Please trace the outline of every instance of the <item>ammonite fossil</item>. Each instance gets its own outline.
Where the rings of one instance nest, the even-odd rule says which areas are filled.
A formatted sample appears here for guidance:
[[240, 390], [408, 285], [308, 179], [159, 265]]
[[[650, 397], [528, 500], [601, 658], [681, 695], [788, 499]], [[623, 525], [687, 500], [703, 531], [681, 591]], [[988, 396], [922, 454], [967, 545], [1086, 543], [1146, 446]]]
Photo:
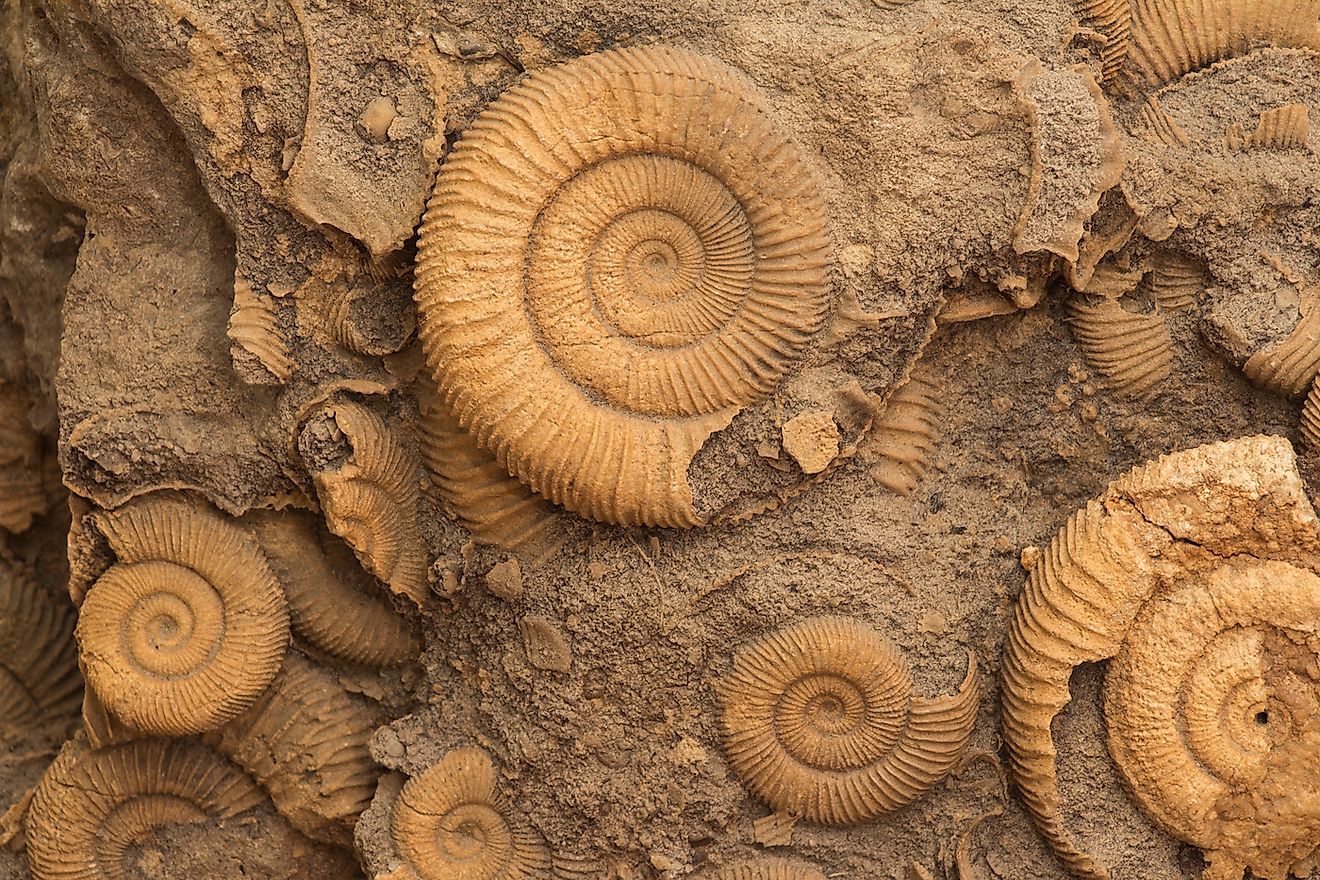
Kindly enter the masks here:
[[5, 741], [7, 730], [19, 735], [40, 728], [43, 733], [75, 720], [81, 703], [82, 681], [78, 671], [72, 606], [65, 600], [61, 602], [31, 579], [0, 560], [0, 742]]
[[775, 809], [804, 816], [807, 820], [832, 824], [858, 823], [897, 809], [917, 799], [950, 772], [964, 750], [974, 722], [979, 691], [975, 661], [970, 661], [966, 677], [957, 694], [928, 700], [914, 694], [909, 669], [898, 648], [870, 625], [850, 618], [828, 616], [810, 618], [772, 632], [736, 649], [730, 672], [716, 684], [722, 707], [721, 728], [728, 759], [752, 792]]
[[27, 821], [27, 844], [33, 880], [125, 880], [124, 860], [129, 848], [154, 828], [169, 824], [190, 823], [235, 816], [265, 802], [263, 793], [249, 777], [215, 752], [189, 741], [140, 740], [91, 752], [69, 747], [48, 769], [33, 798]]
[[289, 621], [285, 597], [258, 544], [243, 529], [199, 501], [157, 495], [94, 516], [95, 525], [118, 560], [91, 586], [82, 604], [76, 631], [87, 681], [113, 716], [142, 731], [183, 736], [215, 728], [248, 708], [274, 679], [289, 639]]
[[502, 465], [542, 496], [593, 519], [628, 525], [691, 526], [699, 523], [686, 473], [697, 451], [741, 409], [770, 393], [823, 325], [831, 303], [825, 209], [811, 170], [744, 76], [716, 60], [669, 47], [642, 47], [598, 53], [533, 73], [493, 103], [470, 127], [443, 165], [421, 229], [415, 291], [428, 363], [450, 412]]
[[1206, 878], [1238, 880], [1248, 868], [1262, 877], [1281, 877], [1320, 843], [1320, 789], [1314, 769], [1320, 761], [1320, 674], [1320, 578], [1309, 569], [1320, 562], [1320, 527], [1302, 488], [1289, 445], [1281, 438], [1253, 437], [1173, 454], [1126, 474], [1066, 524], [1034, 567], [1011, 624], [1004, 660], [1004, 729], [1012, 773], [1038, 826], [1073, 873], [1086, 878], [1107, 878], [1108, 870], [1076, 846], [1063, 821], [1050, 725], [1069, 700], [1069, 674], [1079, 663], [1113, 658], [1106, 680], [1106, 716], [1111, 754], [1134, 797], [1152, 819], [1169, 833], [1206, 851], [1210, 864]]
[[774, 857], [766, 857], [728, 865], [718, 869], [703, 872], [697, 875], [700, 880], [825, 880], [825, 873], [814, 866], [790, 859]]
[[552, 865], [549, 850], [535, 832], [520, 821], [497, 790], [496, 770], [489, 756], [477, 747], [461, 747], [446, 754], [438, 763], [405, 784], [394, 807], [391, 826], [392, 840], [401, 860], [422, 880], [453, 880], [458, 877], [479, 877], [491, 880], [531, 880], [548, 876]]

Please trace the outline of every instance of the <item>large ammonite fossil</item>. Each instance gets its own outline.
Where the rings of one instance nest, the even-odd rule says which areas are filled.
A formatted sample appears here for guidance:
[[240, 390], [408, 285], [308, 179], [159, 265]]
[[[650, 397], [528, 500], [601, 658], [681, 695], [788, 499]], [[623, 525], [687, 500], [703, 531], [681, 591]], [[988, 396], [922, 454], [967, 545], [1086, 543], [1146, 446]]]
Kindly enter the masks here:
[[139, 730], [178, 736], [202, 732], [219, 726], [252, 705], [274, 678], [289, 640], [289, 617], [285, 597], [258, 543], [242, 529], [202, 503], [161, 495], [137, 501], [116, 510], [94, 514], [95, 527], [104, 536], [117, 560], [90, 588], [81, 606], [76, 634], [88, 683], [113, 716]]
[[897, 647], [868, 624], [850, 618], [827, 616], [810, 618], [772, 632], [740, 647], [734, 654], [731, 672], [716, 685], [723, 707], [721, 727], [729, 760], [755, 795], [774, 808], [823, 823], [847, 824], [865, 821], [913, 802], [950, 772], [962, 754], [974, 724], [979, 691], [975, 662], [970, 662], [966, 677], [957, 694], [930, 700], [915, 696], [908, 666]]
[[824, 203], [809, 168], [743, 75], [713, 59], [665, 46], [606, 51], [533, 73], [477, 117], [441, 169], [421, 230], [415, 292], [428, 364], [451, 412], [505, 467], [538, 493], [585, 516], [626, 525], [691, 526], [699, 523], [686, 473], [698, 449], [742, 408], [768, 395], [821, 327], [830, 308], [829, 262]]
[[1079, 663], [1113, 658], [1105, 681], [1105, 714], [1111, 755], [1137, 803], [1166, 832], [1207, 852], [1206, 878], [1240, 880], [1246, 869], [1263, 878], [1283, 878], [1320, 843], [1320, 577], [1311, 570], [1320, 562], [1320, 526], [1304, 492], [1286, 440], [1255, 436], [1169, 455], [1119, 478], [1104, 495], [1073, 516], [1033, 568], [1010, 629], [1004, 661], [1004, 727], [1013, 775], [1038, 826], [1073, 873], [1086, 878], [1106, 878], [1109, 871], [1075, 845], [1062, 816], [1050, 725], [1069, 700], [1069, 674]]
[[537, 833], [518, 819], [497, 789], [497, 774], [491, 758], [477, 747], [460, 747], [448, 753], [436, 764], [404, 785], [392, 813], [391, 836], [402, 862], [421, 880], [451, 880], [462, 877], [478, 877], [490, 880], [528, 880], [550, 876], [552, 864], [550, 852]]
[[69, 748], [52, 764], [36, 790], [26, 822], [30, 867], [34, 880], [123, 880], [128, 875], [124, 861], [130, 847], [153, 829], [165, 825], [198, 822], [235, 816], [265, 802], [265, 796], [249, 777], [213, 751], [189, 741], [140, 740], [89, 752]]

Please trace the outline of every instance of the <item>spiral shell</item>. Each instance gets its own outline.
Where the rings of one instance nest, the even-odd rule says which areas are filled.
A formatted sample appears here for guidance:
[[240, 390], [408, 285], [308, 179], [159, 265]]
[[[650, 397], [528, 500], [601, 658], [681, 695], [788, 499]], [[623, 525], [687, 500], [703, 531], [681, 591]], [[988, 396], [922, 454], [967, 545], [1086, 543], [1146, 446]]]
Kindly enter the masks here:
[[1298, 322], [1286, 338], [1253, 354], [1243, 366], [1243, 372], [1252, 383], [1260, 387], [1290, 396], [1296, 396], [1305, 393], [1312, 382], [1320, 372], [1320, 308], [1315, 296], [1306, 296], [1300, 304], [1301, 315]]
[[825, 880], [825, 874], [814, 866], [790, 859], [770, 857], [766, 857], [725, 866], [716, 870], [703, 872], [697, 876], [702, 880]]
[[1309, 144], [1309, 108], [1303, 104], [1294, 104], [1268, 110], [1260, 114], [1256, 128], [1248, 135], [1240, 124], [1233, 124], [1226, 133], [1225, 142], [1228, 148], [1234, 150], [1267, 149], [1281, 150], [1290, 149], [1306, 149]]
[[550, 852], [536, 833], [512, 815], [510, 807], [496, 790], [496, 772], [490, 757], [478, 747], [461, 747], [446, 754], [438, 763], [405, 784], [394, 807], [391, 823], [392, 840], [401, 859], [422, 880], [454, 880], [461, 877], [479, 877], [491, 880], [514, 880], [549, 877], [552, 865]]
[[77, 718], [82, 697], [82, 681], [78, 672], [72, 606], [66, 601], [61, 602], [24, 575], [0, 560], [0, 741], [4, 741], [6, 729], [21, 732], [40, 728], [55, 730]]
[[1068, 301], [1067, 312], [1069, 325], [1089, 364], [1101, 374], [1109, 387], [1119, 394], [1136, 399], [1146, 399], [1157, 393], [1160, 385], [1171, 375], [1173, 367], [1173, 342], [1164, 318], [1158, 310], [1144, 315], [1128, 311], [1117, 300], [1105, 299], [1093, 302], [1082, 296], [1075, 296]]
[[330, 530], [351, 545], [365, 567], [394, 591], [421, 605], [426, 595], [426, 572], [429, 562], [417, 519], [420, 496], [421, 463], [417, 455], [373, 410], [354, 402], [338, 401], [325, 406], [322, 414], [330, 418], [346, 439], [350, 449], [347, 459], [329, 466], [312, 468], [313, 480]]
[[[1284, 876], [1291, 865], [1320, 844], [1320, 788], [1311, 769], [1320, 758], [1320, 741], [1306, 731], [1320, 720], [1317, 663], [1320, 658], [1320, 576], [1280, 561], [1226, 564], [1202, 581], [1146, 605], [1107, 672], [1105, 709], [1112, 757], [1141, 806], [1165, 831], [1210, 853], [1212, 862], [1234, 864], [1238, 878], [1248, 867], [1259, 876]], [[1235, 794], [1257, 789], [1271, 781], [1291, 792], [1289, 809], [1311, 820], [1240, 839], [1228, 829], [1232, 820], [1221, 815], [1223, 803]], [[1287, 667], [1296, 659], [1267, 640], [1282, 637], [1282, 644], [1302, 649], [1302, 672]], [[1280, 767], [1279, 752], [1290, 750], [1292, 761]]]
[[242, 529], [199, 502], [157, 495], [93, 517], [118, 560], [92, 585], [83, 602], [76, 631], [87, 681], [113, 715], [142, 731], [181, 736], [213, 729], [249, 707], [276, 676], [290, 634], [286, 600], [259, 546]]
[[904, 384], [894, 392], [862, 448], [862, 454], [866, 460], [875, 462], [870, 471], [872, 478], [889, 491], [905, 496], [913, 491], [929, 470], [940, 437], [943, 409], [940, 390], [928, 371], [919, 365]]
[[424, 391], [419, 397], [422, 419], [421, 453], [441, 495], [478, 543], [489, 545], [518, 555], [533, 563], [549, 560], [564, 544], [566, 524], [563, 514], [506, 472], [491, 454], [477, 444], [435, 395]]
[[1152, 89], [1221, 60], [1246, 53], [1262, 45], [1271, 45], [1286, 48], [1320, 48], [1320, 3], [1315, 0], [1132, 0], [1131, 36], [1124, 73], [1136, 90]]
[[185, 741], [140, 740], [95, 751], [66, 750], [47, 771], [35, 793], [27, 820], [27, 844], [33, 880], [125, 880], [124, 860], [129, 848], [154, 828], [166, 825], [229, 818], [257, 806], [265, 800], [260, 790], [246, 775], [206, 747]]
[[313, 646], [333, 656], [350, 662], [385, 667], [416, 661], [420, 651], [419, 640], [408, 621], [385, 601], [380, 585], [360, 568], [351, 552], [339, 540], [328, 535], [308, 516], [289, 512], [256, 517], [253, 527], [266, 555], [287, 596], [291, 624], [295, 632]]
[[[1284, 439], [1260, 436], [1204, 446], [1166, 456], [1119, 477], [1103, 495], [1076, 513], [1050, 543], [1030, 575], [1010, 625], [1003, 661], [1003, 724], [1011, 771], [1033, 820], [1064, 863], [1080, 878], [1107, 878], [1106, 868], [1076, 846], [1063, 821], [1055, 764], [1057, 754], [1050, 725], [1069, 700], [1069, 678], [1076, 665], [1120, 656], [1136, 621], [1165, 579], [1182, 570], [1185, 581], [1201, 566], [1238, 555], [1246, 565], [1253, 554], [1278, 546], [1313, 557], [1320, 548], [1320, 524], [1306, 497], [1290, 447]], [[1153, 649], [1162, 655], [1177, 651], [1170, 642]], [[1203, 673], [1193, 681], [1198, 681], [1212, 684]], [[1147, 611], [1157, 614], [1160, 599]]]
[[776, 810], [802, 815], [808, 820], [831, 824], [850, 824], [869, 820], [913, 802], [951, 771], [966, 746], [975, 718], [978, 695], [977, 666], [970, 660], [966, 678], [957, 695], [929, 700], [914, 696], [909, 668], [896, 646], [869, 625], [849, 618], [825, 616], [807, 619], [768, 634], [737, 649], [730, 673], [716, 685], [723, 708], [721, 727], [728, 758], [753, 793]]
[[48, 500], [42, 480], [40, 439], [28, 422], [29, 398], [19, 389], [0, 380], [0, 528], [15, 533], [24, 532], [35, 517], [48, 509]]
[[376, 716], [346, 692], [335, 676], [291, 650], [286, 656], [282, 670], [256, 704], [218, 732], [217, 748], [253, 776], [270, 795], [277, 809], [299, 830], [313, 838], [350, 847], [354, 825], [375, 794], [379, 773], [366, 745], [376, 726]]
[[415, 291], [428, 363], [447, 405], [462, 425], [512, 473], [543, 497], [592, 518], [626, 525], [689, 526], [699, 524], [686, 471], [708, 435], [727, 426], [737, 411], [770, 393], [825, 322], [830, 304], [825, 207], [810, 167], [784, 135], [747, 79], [718, 61], [677, 49], [652, 46], [602, 52], [533, 73], [482, 113], [454, 149], [440, 172], [421, 230]]

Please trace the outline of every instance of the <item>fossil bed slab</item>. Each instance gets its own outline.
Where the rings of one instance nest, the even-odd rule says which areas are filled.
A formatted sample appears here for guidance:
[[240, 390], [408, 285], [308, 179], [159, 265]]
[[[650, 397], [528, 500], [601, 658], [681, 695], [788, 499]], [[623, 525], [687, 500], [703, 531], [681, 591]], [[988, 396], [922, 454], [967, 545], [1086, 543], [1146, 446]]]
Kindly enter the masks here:
[[[1309, 864], [1252, 848], [1269, 814], [1238, 792], [1238, 825], [1176, 814], [1142, 762], [1150, 651], [1105, 649], [1054, 672], [1070, 702], [1043, 722], [1053, 777], [1048, 809], [1020, 793], [1000, 710], [1020, 594], [1070, 516], [1092, 502], [1181, 547], [1155, 553], [1164, 586], [1131, 627], [1153, 640], [1191, 620], [1225, 656], [1273, 650], [1284, 659], [1252, 688], [1316, 679], [1303, 637], [1223, 642], [1204, 617], [1167, 611], [1187, 573], [1207, 571], [1201, 528], [1229, 549], [1289, 568], [1284, 598], [1312, 588], [1317, 550], [1292, 527], [1235, 534], [1265, 514], [1245, 502], [1186, 514], [1113, 481], [1167, 453], [1263, 434], [1257, 464], [1307, 498], [1320, 483], [1320, 158], [1320, 11], [1312, 0], [678, 0], [674, 1], [0, 0], [0, 708], [0, 879], [234, 877], [414, 880], [455, 876], [742, 880], [840, 877], [1061, 880], [1071, 875], [1036, 828], [1046, 812], [1116, 880], [1178, 880], [1248, 864], [1265, 873]], [[1320, 777], [1293, 770], [1268, 775], [1279, 803], [1320, 788]], [[676, 287], [696, 264], [712, 279], [689, 310]], [[1315, 728], [1287, 745], [1316, 768]], [[725, 303], [744, 284], [757, 308]]]

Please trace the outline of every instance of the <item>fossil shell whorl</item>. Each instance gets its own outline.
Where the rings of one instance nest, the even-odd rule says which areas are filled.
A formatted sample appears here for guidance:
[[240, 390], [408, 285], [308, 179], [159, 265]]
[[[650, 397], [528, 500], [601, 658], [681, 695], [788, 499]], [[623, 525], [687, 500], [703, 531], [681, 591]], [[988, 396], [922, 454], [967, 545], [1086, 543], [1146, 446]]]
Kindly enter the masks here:
[[299, 830], [313, 838], [350, 847], [355, 823], [374, 795], [380, 771], [368, 752], [368, 741], [379, 719], [345, 691], [335, 676], [291, 650], [279, 674], [254, 706], [219, 731], [216, 747], [253, 776], [270, 795], [277, 809]]
[[0, 561], [0, 742], [7, 727], [25, 731], [38, 725], [57, 729], [62, 722], [76, 719], [81, 704], [82, 682], [77, 667], [76, 649], [73, 637], [73, 607], [65, 601], [61, 603], [31, 579]]
[[549, 877], [552, 864], [549, 850], [534, 831], [518, 820], [497, 790], [496, 770], [489, 756], [477, 747], [461, 747], [446, 754], [438, 763], [405, 784], [394, 807], [391, 822], [391, 837], [401, 859], [422, 880], [451, 880], [458, 877], [478, 877], [490, 880], [517, 880]]
[[124, 859], [129, 847], [153, 829], [165, 825], [228, 818], [257, 806], [266, 799], [253, 781], [218, 754], [189, 741], [138, 740], [130, 743], [93, 751], [66, 750], [48, 769], [35, 793], [27, 820], [27, 843], [33, 880], [123, 880], [126, 875]]
[[292, 627], [308, 643], [334, 657], [352, 662], [384, 667], [403, 664], [416, 660], [420, 652], [419, 638], [407, 620], [387, 603], [376, 580], [362, 570], [350, 550], [319, 527], [309, 516], [291, 512], [260, 515], [255, 521], [254, 530], [287, 596]]
[[[270, 384], [269, 378], [279, 383], [287, 382], [293, 372], [294, 365], [271, 298], [256, 292], [249, 281], [241, 275], [236, 275], [234, 287], [234, 301], [228, 327], [228, 333], [236, 363], [245, 357], [254, 359], [267, 376], [255, 384]], [[247, 372], [247, 376], [250, 382], [253, 372]]]
[[321, 410], [348, 442], [347, 459], [323, 466], [308, 464], [330, 530], [351, 545], [365, 567], [394, 591], [421, 605], [426, 595], [426, 571], [429, 561], [417, 520], [420, 494], [421, 463], [417, 455], [373, 410], [352, 401], [334, 401]]
[[1316, 515], [1307, 500], [1290, 447], [1282, 438], [1258, 436], [1200, 447], [1165, 456], [1118, 477], [1102, 496], [1075, 514], [1049, 544], [1028, 579], [1011, 621], [1004, 654], [1002, 691], [1004, 741], [1008, 747], [1010, 772], [1032, 817], [1057, 854], [1075, 875], [1086, 878], [1107, 878], [1107, 869], [1077, 847], [1063, 821], [1051, 724], [1069, 701], [1069, 679], [1075, 666], [1117, 655], [1137, 616], [1171, 566], [1181, 566], [1180, 541], [1200, 553], [1228, 557], [1273, 545], [1313, 554], [1319, 545]]
[[699, 880], [825, 880], [825, 874], [815, 866], [789, 859], [774, 857], [766, 857], [733, 864], [698, 874]]
[[1231, 150], [1270, 149], [1280, 150], [1293, 149], [1305, 149], [1310, 141], [1309, 108], [1303, 104], [1294, 104], [1268, 110], [1260, 114], [1256, 128], [1248, 135], [1239, 122], [1232, 125], [1226, 133], [1225, 144]]
[[113, 715], [142, 731], [180, 736], [213, 729], [249, 707], [274, 678], [290, 636], [286, 599], [259, 546], [244, 530], [199, 502], [157, 495], [95, 516], [96, 527], [105, 537], [117, 560], [92, 586], [82, 604], [76, 631], [87, 681]]
[[563, 513], [506, 472], [501, 465], [467, 433], [434, 393], [424, 390], [418, 394], [422, 420], [421, 453], [441, 495], [477, 542], [514, 553], [533, 563], [547, 560], [559, 550], [565, 541], [566, 522]]
[[1280, 342], [1262, 349], [1250, 357], [1243, 366], [1243, 372], [1251, 382], [1259, 387], [1291, 396], [1303, 394], [1320, 372], [1320, 305], [1313, 294], [1302, 299], [1300, 319], [1288, 336]]
[[1313, 449], [1320, 449], [1320, 378], [1313, 381], [1305, 402], [1303, 406], [1299, 429], [1299, 434], [1303, 442]]
[[542, 496], [591, 518], [628, 525], [691, 526], [699, 523], [685, 471], [708, 435], [728, 425], [735, 412], [769, 393], [823, 325], [830, 305], [825, 207], [811, 171], [745, 78], [719, 61], [665, 46], [605, 51], [533, 73], [480, 114], [443, 165], [421, 229], [415, 291], [428, 363], [446, 402], [463, 426], [511, 472]]
[[940, 434], [943, 408], [940, 390], [929, 371], [918, 366], [906, 382], [893, 393], [862, 448], [864, 459], [875, 462], [870, 472], [873, 479], [889, 491], [905, 496], [913, 491], [930, 468]]
[[957, 695], [929, 700], [914, 695], [908, 666], [896, 646], [868, 624], [847, 618], [826, 616], [807, 619], [767, 634], [736, 649], [730, 673], [716, 686], [723, 708], [721, 724], [726, 754], [750, 790], [775, 809], [801, 815], [811, 821], [833, 824], [860, 823], [913, 802], [951, 771], [966, 745], [975, 717], [979, 685], [974, 660]]
[[1131, 36], [1132, 24], [1131, 0], [1076, 0], [1075, 4], [1082, 23], [1100, 34], [1101, 38], [1102, 83], [1112, 81], [1122, 68], [1127, 56]]
[[1173, 251], [1160, 251], [1153, 256], [1151, 271], [1144, 281], [1158, 307], [1166, 311], [1177, 311], [1191, 307], [1204, 292], [1207, 286], [1206, 269], [1202, 262]]
[[[1316, 666], [1320, 656], [1320, 576], [1283, 562], [1235, 562], [1145, 606], [1107, 672], [1105, 710], [1111, 755], [1143, 810], [1169, 833], [1212, 854], [1212, 861], [1236, 864], [1238, 877], [1249, 868], [1261, 876], [1283, 876], [1289, 866], [1320, 844], [1320, 785], [1310, 773], [1317, 757], [1314, 730], [1320, 721]], [[1313, 757], [1284, 768], [1282, 783], [1313, 821], [1287, 829], [1261, 830], [1245, 839], [1226, 832], [1225, 798], [1254, 791], [1279, 769], [1271, 755], [1294, 744], [1310, 751]], [[1271, 636], [1281, 641], [1267, 648]]]
[[41, 474], [41, 447], [40, 438], [28, 422], [30, 403], [28, 396], [16, 387], [0, 381], [0, 528], [17, 534], [27, 529], [35, 517], [48, 509], [48, 500]]
[[1081, 296], [1074, 296], [1067, 302], [1068, 323], [1089, 364], [1103, 376], [1107, 385], [1119, 394], [1137, 399], [1148, 398], [1156, 393], [1161, 383], [1171, 375], [1173, 366], [1173, 345], [1171, 336], [1163, 315], [1157, 310], [1144, 315], [1130, 312], [1115, 300], [1103, 299], [1094, 303]]

